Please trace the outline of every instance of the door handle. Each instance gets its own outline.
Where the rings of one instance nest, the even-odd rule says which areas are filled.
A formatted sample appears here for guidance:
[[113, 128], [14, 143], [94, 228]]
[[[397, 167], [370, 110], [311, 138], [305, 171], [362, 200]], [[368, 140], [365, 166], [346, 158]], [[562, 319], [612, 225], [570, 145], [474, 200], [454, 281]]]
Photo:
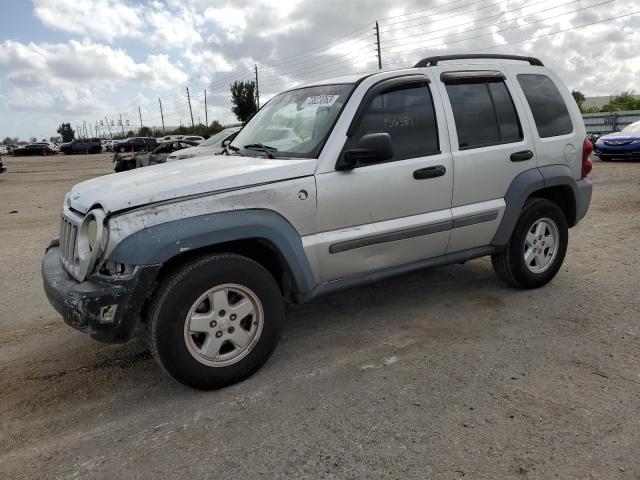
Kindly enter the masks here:
[[413, 178], [417, 180], [433, 178], [443, 176], [446, 172], [446, 168], [442, 165], [428, 167], [416, 170], [413, 173]]
[[534, 155], [532, 151], [530, 150], [526, 150], [524, 151], [516, 152], [511, 154], [510, 159], [512, 162], [516, 162], [525, 161], [531, 159]]

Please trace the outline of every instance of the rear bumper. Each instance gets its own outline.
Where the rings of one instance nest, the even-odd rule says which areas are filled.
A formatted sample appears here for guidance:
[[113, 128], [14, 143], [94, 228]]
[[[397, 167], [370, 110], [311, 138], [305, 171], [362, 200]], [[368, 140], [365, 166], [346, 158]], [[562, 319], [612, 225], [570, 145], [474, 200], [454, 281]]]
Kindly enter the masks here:
[[593, 187], [592, 183], [587, 179], [576, 180], [576, 223], [582, 219], [586, 214], [589, 208], [591, 200]]
[[129, 339], [137, 324], [143, 307], [147, 299], [151, 294], [155, 285], [155, 277], [161, 265], [139, 266], [131, 276], [126, 279], [112, 280], [94, 276], [83, 282], [78, 282], [67, 273], [60, 260], [60, 253], [57, 241], [55, 239], [46, 251], [42, 265], [42, 273], [45, 292], [50, 303], [62, 316], [65, 322], [74, 328], [88, 334], [95, 339], [105, 343], [124, 342]]

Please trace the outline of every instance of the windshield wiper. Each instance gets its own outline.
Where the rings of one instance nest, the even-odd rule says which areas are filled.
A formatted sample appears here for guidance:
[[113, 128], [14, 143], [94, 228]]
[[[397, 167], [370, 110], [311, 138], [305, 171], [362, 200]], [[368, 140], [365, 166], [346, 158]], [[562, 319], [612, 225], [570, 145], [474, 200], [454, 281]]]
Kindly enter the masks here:
[[230, 155], [229, 150], [233, 151], [234, 153], [238, 153], [240, 149], [238, 147], [234, 146], [229, 143], [223, 149], [221, 153], [223, 154]]
[[276, 157], [270, 152], [275, 151], [279, 150], [278, 149], [270, 146], [267, 146], [261, 143], [257, 143], [253, 144], [245, 145], [243, 148], [251, 150], [259, 150], [264, 152], [266, 156], [270, 159], [274, 159]]

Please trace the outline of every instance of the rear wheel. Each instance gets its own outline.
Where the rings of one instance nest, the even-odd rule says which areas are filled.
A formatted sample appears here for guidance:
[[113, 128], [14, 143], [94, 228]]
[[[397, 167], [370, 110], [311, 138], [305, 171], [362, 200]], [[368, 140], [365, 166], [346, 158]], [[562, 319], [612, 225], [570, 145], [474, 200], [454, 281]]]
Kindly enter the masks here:
[[164, 370], [177, 381], [193, 388], [207, 390], [219, 388], [241, 381], [255, 372], [267, 361], [278, 344], [284, 323], [284, 303], [278, 284], [265, 268], [248, 258], [233, 254], [219, 254], [205, 257], [189, 263], [163, 281], [154, 299], [149, 320], [149, 342], [152, 353]]
[[538, 288], [548, 283], [556, 274], [562, 265], [566, 252], [568, 240], [568, 226], [563, 211], [554, 203], [545, 199], [534, 198], [527, 201], [506, 248], [501, 252], [492, 256], [492, 264], [498, 276], [510, 285], [517, 288]]

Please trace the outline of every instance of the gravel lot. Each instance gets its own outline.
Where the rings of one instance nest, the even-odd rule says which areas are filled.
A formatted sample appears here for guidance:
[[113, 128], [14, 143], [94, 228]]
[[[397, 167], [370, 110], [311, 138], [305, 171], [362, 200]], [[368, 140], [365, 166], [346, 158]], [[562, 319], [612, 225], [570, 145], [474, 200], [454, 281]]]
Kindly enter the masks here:
[[594, 163], [594, 199], [588, 217], [570, 232], [570, 246], [563, 268], [552, 283], [539, 291], [510, 290], [495, 276], [487, 259], [415, 274], [339, 294], [289, 309], [288, 323], [282, 343], [268, 364], [248, 381], [217, 392], [204, 393], [186, 389], [167, 378], [150, 357], [142, 340], [123, 345], [102, 345], [67, 327], [48, 303], [41, 287], [40, 262], [48, 241], [57, 235], [58, 213], [65, 193], [74, 183], [112, 171], [109, 155], [4, 159], [9, 172], [0, 176], [0, 416], [0, 478], [218, 478], [444, 478], [563, 478], [640, 479], [640, 163]]

